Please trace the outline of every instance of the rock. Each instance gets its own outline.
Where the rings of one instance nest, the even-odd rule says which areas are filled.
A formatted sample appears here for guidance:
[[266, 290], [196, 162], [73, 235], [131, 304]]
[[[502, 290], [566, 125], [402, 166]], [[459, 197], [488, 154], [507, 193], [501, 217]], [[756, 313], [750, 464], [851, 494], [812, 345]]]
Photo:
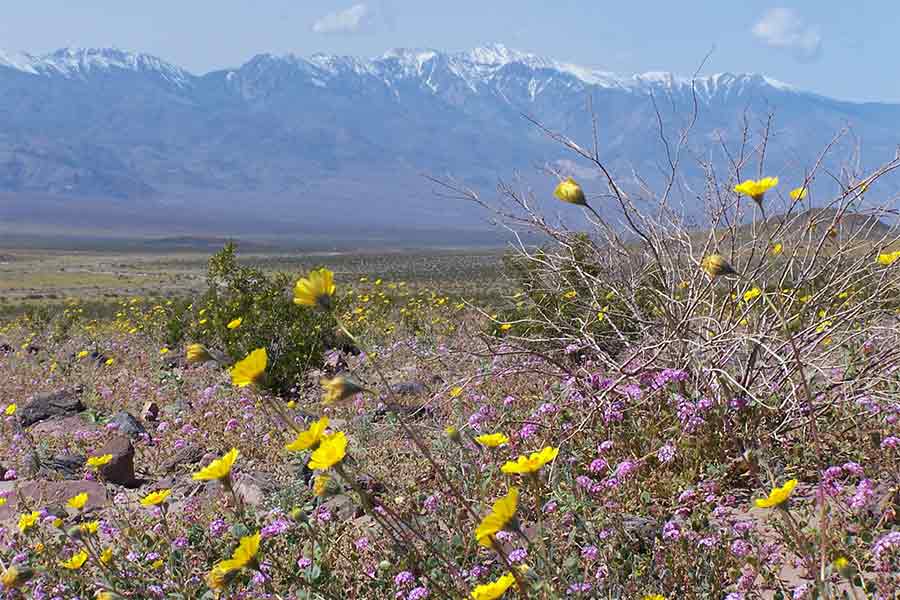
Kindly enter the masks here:
[[23, 510], [26, 506], [34, 510], [47, 507], [64, 506], [68, 499], [83, 492], [88, 494], [88, 500], [84, 510], [91, 511], [107, 506], [109, 503], [104, 486], [100, 482], [84, 480], [60, 481], [52, 481], [39, 479], [14, 482], [1, 482], [0, 491], [10, 491], [7, 504], [0, 507], [0, 521], [17, 517], [20, 510], [18, 504], [20, 498], [24, 499]]
[[101, 429], [96, 423], [86, 420], [79, 413], [40, 422], [31, 427], [30, 432], [33, 438], [40, 440], [48, 438], [54, 439], [75, 434], [79, 434], [83, 436], [98, 435]]
[[403, 381], [405, 382], [398, 383], [391, 386], [391, 391], [398, 396], [423, 396], [428, 393], [428, 387], [420, 381]]
[[139, 420], [126, 411], [120, 411], [110, 419], [109, 423], [116, 425], [118, 431], [127, 435], [134, 440], [148, 435], [146, 430]]
[[38, 465], [29, 465], [35, 476], [61, 476], [65, 479], [81, 479], [84, 473], [86, 461], [86, 457], [74, 454], [59, 454], [46, 459], [41, 460]]
[[340, 521], [344, 521], [365, 515], [365, 511], [361, 507], [356, 504], [350, 496], [343, 494], [339, 494], [330, 498], [321, 504], [321, 508], [326, 509], [332, 514], [332, 518]]
[[378, 421], [390, 413], [394, 413], [405, 420], [416, 420], [428, 417], [433, 416], [433, 410], [429, 405], [412, 406], [408, 406], [392, 403], [388, 403], [377, 408], [372, 414], [372, 421]]
[[384, 492], [384, 486], [381, 482], [366, 474], [362, 474], [356, 477], [356, 482], [358, 486], [373, 496], [375, 496]]
[[34, 424], [51, 418], [75, 414], [86, 410], [81, 401], [82, 388], [78, 387], [70, 390], [61, 390], [53, 393], [37, 395], [17, 411], [18, 418], [23, 427], [29, 427]]
[[152, 401], [147, 401], [144, 405], [141, 412], [141, 417], [144, 421], [149, 422], [155, 422], [158, 418], [160, 410], [158, 404]]
[[426, 385], [418, 381], [409, 381], [407, 382], [402, 382], [391, 386], [391, 389], [394, 394], [400, 396], [419, 396], [428, 394], [429, 390]]
[[134, 474], [134, 448], [129, 438], [124, 436], [117, 436], [106, 443], [103, 447], [92, 454], [94, 456], [112, 455], [111, 461], [100, 467], [99, 472], [103, 479], [110, 483], [130, 487], [137, 485]]
[[162, 472], [167, 475], [177, 471], [182, 467], [195, 465], [201, 461], [205, 454], [205, 450], [198, 446], [193, 444], [189, 444], [176, 451], [174, 455], [162, 465]]
[[257, 508], [263, 505], [266, 497], [267, 493], [273, 491], [269, 482], [244, 474], [234, 486], [234, 490], [236, 494], [246, 506]]

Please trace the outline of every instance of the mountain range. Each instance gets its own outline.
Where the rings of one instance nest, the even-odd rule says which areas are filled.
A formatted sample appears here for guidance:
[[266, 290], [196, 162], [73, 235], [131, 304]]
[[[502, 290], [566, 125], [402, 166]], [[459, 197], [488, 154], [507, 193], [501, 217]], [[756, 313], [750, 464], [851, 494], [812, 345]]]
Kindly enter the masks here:
[[[41, 56], [0, 52], [0, 227], [12, 232], [38, 228], [88, 231], [180, 234], [195, 232], [366, 236], [379, 232], [389, 240], [413, 229], [428, 236], [483, 229], [485, 215], [474, 207], [438, 197], [424, 175], [451, 176], [490, 195], [498, 179], [519, 173], [541, 198], [549, 195], [555, 180], [538, 169], [551, 164], [585, 178], [587, 188], [596, 174], [536, 128], [523, 114], [589, 145], [592, 126], [588, 100], [596, 114], [601, 154], [616, 174], [629, 181], [636, 171], [653, 182], [667, 160], [659, 135], [658, 108], [664, 130], [674, 139], [690, 118], [696, 97], [699, 115], [686, 159], [685, 182], [697, 188], [705, 180], [697, 159], [725, 167], [729, 159], [721, 144], [736, 152], [746, 127], [754, 147], [769, 113], [776, 114], [766, 157], [766, 172], [799, 179], [839, 129], [851, 128], [827, 164], [836, 171], [851, 158], [871, 167], [893, 156], [900, 141], [900, 104], [844, 102], [801, 90], [762, 75], [725, 73], [693, 78], [658, 72], [625, 76], [544, 58], [496, 44], [459, 53], [398, 48], [372, 60], [319, 54], [310, 57], [258, 55], [240, 67], [196, 75], [156, 57], [113, 49], [65, 49]], [[686, 212], [700, 212], [695, 192], [683, 197]], [[754, 175], [758, 166], [751, 160], [745, 171]]]

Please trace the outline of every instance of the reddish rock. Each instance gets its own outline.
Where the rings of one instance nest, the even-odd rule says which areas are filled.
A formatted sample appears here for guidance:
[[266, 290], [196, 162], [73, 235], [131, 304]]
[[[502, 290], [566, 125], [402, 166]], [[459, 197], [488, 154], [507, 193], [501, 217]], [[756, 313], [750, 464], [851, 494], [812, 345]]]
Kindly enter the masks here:
[[78, 432], [85, 432], [96, 433], [102, 430], [97, 424], [82, 418], [80, 415], [76, 414], [40, 422], [34, 425], [30, 430], [33, 437], [39, 440], [42, 438], [58, 438]]
[[[25, 480], [16, 482], [1, 482], [0, 487], [0, 492], [9, 492], [6, 505], [0, 507], [0, 522], [18, 518], [18, 514], [26, 507], [33, 510], [50, 507], [63, 507], [67, 500], [81, 493], [88, 493], [88, 501], [83, 510], [92, 511], [107, 506], [109, 502], [104, 486], [99, 482], [83, 480], [52, 481], [44, 480]], [[19, 508], [19, 497], [24, 499], [23, 509]]]
[[91, 455], [96, 456], [109, 455], [113, 456], [110, 462], [100, 467], [99, 472], [104, 480], [113, 484], [131, 487], [136, 485], [134, 473], [134, 448], [129, 438], [124, 436], [116, 436]]

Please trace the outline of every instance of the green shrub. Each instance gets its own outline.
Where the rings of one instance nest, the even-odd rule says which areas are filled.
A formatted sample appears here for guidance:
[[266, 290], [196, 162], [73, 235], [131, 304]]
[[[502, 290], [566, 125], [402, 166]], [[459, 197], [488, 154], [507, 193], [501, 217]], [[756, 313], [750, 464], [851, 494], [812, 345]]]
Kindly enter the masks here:
[[[276, 393], [289, 393], [308, 369], [321, 365], [324, 350], [336, 344], [334, 317], [312, 309], [295, 305], [290, 294], [295, 278], [285, 273], [269, 275], [258, 269], [238, 264], [235, 245], [229, 242], [221, 251], [210, 258], [207, 275], [208, 291], [192, 306], [191, 321], [185, 328], [187, 332], [186, 341], [203, 343], [210, 348], [224, 352], [232, 363], [243, 358], [256, 348], [266, 348], [269, 359], [266, 386]], [[241, 325], [229, 330], [228, 323], [241, 318]], [[178, 325], [172, 325], [170, 331], [177, 329]]]

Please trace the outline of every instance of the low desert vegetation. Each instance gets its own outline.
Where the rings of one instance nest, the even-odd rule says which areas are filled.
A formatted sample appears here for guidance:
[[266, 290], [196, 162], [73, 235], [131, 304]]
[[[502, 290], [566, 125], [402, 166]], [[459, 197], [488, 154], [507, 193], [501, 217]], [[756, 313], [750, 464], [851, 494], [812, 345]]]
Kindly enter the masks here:
[[94, 318], [73, 298], [60, 310], [12, 316], [0, 325], [0, 476], [0, 592], [4, 598], [278, 598], [282, 599], [427, 598], [804, 599], [894, 599], [900, 586], [900, 335], [900, 249], [891, 198], [879, 198], [879, 180], [900, 166], [897, 158], [870, 172], [827, 172], [817, 164], [797, 182], [770, 174], [765, 161], [768, 124], [736, 148], [721, 145], [733, 168], [723, 175], [701, 161], [707, 186], [689, 193], [707, 208], [708, 229], [692, 227], [674, 206], [689, 133], [665, 141], [669, 165], [659, 188], [638, 179], [618, 182], [594, 150], [545, 130], [599, 176], [587, 184], [555, 172], [557, 207], [585, 214], [583, 228], [555, 226], [531, 194], [501, 183], [496, 203], [450, 180], [436, 181], [444, 194], [480, 204], [515, 233], [539, 234], [544, 243], [513, 246], [491, 295], [448, 293], [420, 282], [341, 272], [326, 261], [304, 273], [276, 274], [240, 264], [232, 245], [210, 259], [206, 292], [188, 298], [123, 300], [110, 317]]

